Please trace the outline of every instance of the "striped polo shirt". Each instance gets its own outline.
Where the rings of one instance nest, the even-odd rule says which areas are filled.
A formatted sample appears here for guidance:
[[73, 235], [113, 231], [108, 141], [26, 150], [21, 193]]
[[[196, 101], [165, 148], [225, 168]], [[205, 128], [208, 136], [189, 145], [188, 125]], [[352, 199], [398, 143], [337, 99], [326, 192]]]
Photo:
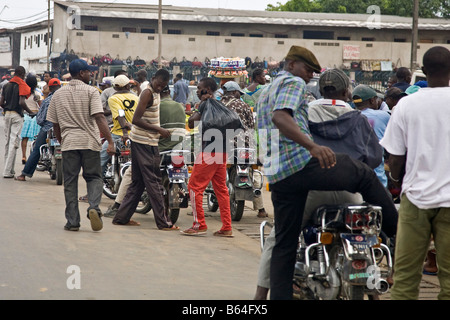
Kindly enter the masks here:
[[[129, 135], [131, 141], [152, 146], [158, 146], [160, 135], [157, 131], [153, 130], [149, 130], [145, 129], [133, 124], [131, 131]], [[153, 103], [151, 106], [147, 106], [145, 111], [142, 117], [142, 120], [148, 123], [153, 125], [160, 126], [160, 94], [154, 92], [150, 85], [146, 90], [150, 90], [153, 94]]]
[[95, 151], [101, 151], [100, 131], [93, 116], [94, 114], [103, 113], [103, 109], [99, 92], [95, 87], [86, 84], [80, 80], [75, 79], [70, 81], [68, 85], [63, 86], [54, 93], [49, 106], [46, 120], [60, 125], [62, 138], [61, 145], [62, 151], [77, 150], [84, 150], [89, 149]]

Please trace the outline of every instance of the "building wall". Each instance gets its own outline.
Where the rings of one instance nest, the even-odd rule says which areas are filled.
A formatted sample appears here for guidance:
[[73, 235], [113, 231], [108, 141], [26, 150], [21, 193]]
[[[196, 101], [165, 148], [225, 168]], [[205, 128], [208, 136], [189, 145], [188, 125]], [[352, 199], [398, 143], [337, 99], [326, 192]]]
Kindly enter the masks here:
[[27, 32], [23, 32], [21, 35], [20, 48], [20, 64], [28, 71], [33, 71], [36, 73], [43, 73], [47, 68], [46, 60], [47, 56], [47, 34], [48, 30], [46, 28]]
[[[175, 58], [180, 62], [184, 57], [189, 60], [196, 58], [201, 61], [221, 56], [271, 60], [282, 60], [292, 45], [305, 46], [314, 52], [324, 67], [339, 67], [352, 61], [343, 60], [343, 45], [357, 45], [360, 49], [360, 60], [385, 60], [393, 62], [397, 67], [410, 65], [410, 44], [411, 30], [375, 29], [348, 27], [333, 28], [316, 26], [273, 25], [255, 24], [234, 24], [201, 22], [163, 21], [162, 55], [166, 61]], [[73, 51], [78, 55], [86, 58], [108, 54], [113, 58], [117, 56], [122, 59], [139, 57], [148, 62], [158, 57], [157, 20], [92, 17], [83, 16], [77, 21], [69, 17], [67, 11], [59, 6], [55, 6], [54, 23], [53, 52]], [[432, 46], [438, 44], [450, 48], [448, 41], [448, 31], [428, 30], [421, 30], [419, 35], [422, 42], [427, 42], [431, 39], [431, 43], [419, 43], [418, 57], [417, 61], [421, 62], [423, 53]], [[304, 39], [305, 30], [332, 32], [332, 39]], [[180, 34], [167, 34], [170, 30], [180, 30]], [[206, 32], [216, 32], [217, 36], [207, 36]], [[372, 38], [373, 41], [362, 41], [363, 38]], [[143, 33], [143, 29], [147, 32], [153, 29], [155, 33]], [[255, 34], [261, 34], [263, 37], [251, 37]], [[124, 32], [130, 28], [136, 28], [129, 32]], [[245, 36], [231, 36], [241, 33]], [[337, 40], [342, 38], [351, 40]], [[97, 31], [88, 30], [93, 28]]]
[[[185, 35], [172, 35], [164, 34], [162, 42], [162, 55], [164, 59], [169, 60], [176, 58], [179, 63], [184, 58], [191, 61], [196, 58], [200, 61], [217, 57], [251, 57], [253, 61], [257, 58], [268, 61], [272, 60], [281, 61], [289, 50], [292, 45], [303, 46], [313, 51], [323, 67], [340, 67], [344, 64], [352, 61], [343, 59], [343, 47], [350, 44], [360, 46], [360, 59], [354, 60], [384, 60], [393, 62], [397, 66], [409, 66], [410, 56], [410, 43], [382, 42], [320, 40], [261, 38]], [[79, 55], [88, 58], [94, 56], [109, 54], [113, 59], [117, 56], [123, 60], [130, 56], [133, 60], [138, 56], [148, 62], [158, 57], [158, 34], [129, 33], [128, 35], [122, 32], [104, 32], [80, 30], [70, 30], [68, 34], [69, 48]], [[435, 44], [420, 43], [418, 53], [418, 61], [422, 60], [422, 55]], [[450, 49], [450, 44], [443, 45]]]

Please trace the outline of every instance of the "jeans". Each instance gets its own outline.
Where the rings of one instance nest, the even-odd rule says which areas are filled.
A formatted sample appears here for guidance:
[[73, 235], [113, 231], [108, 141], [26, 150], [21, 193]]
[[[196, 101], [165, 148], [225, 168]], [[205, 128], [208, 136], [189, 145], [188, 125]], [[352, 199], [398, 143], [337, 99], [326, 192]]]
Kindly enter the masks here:
[[[107, 149], [109, 145], [108, 141], [105, 141], [102, 146], [102, 150], [100, 152], [100, 158], [102, 174], [104, 176], [108, 162], [111, 157], [107, 152]], [[122, 140], [122, 136], [111, 134], [112, 138], [115, 144], [118, 141]]]
[[103, 183], [100, 165], [100, 151], [84, 150], [71, 150], [62, 152], [62, 157], [64, 184], [64, 192], [66, 205], [65, 214], [67, 221], [66, 227], [80, 227], [80, 218], [78, 196], [78, 177], [82, 167], [83, 171], [82, 175], [87, 185], [87, 189], [89, 206], [88, 211], [91, 209], [96, 209], [100, 213], [99, 205], [101, 200], [103, 189]]
[[301, 227], [305, 205], [309, 190], [337, 191], [344, 190], [354, 193], [359, 192], [367, 203], [381, 206], [383, 211], [383, 231], [389, 236], [395, 235], [398, 215], [395, 205], [388, 191], [381, 183], [372, 169], [361, 161], [354, 160], [345, 154], [336, 154], [336, 165], [329, 169], [322, 169], [317, 159], [313, 157], [302, 170], [286, 178], [271, 185], [276, 229], [276, 241], [272, 254], [270, 276], [271, 300], [277, 299], [288, 300], [292, 299], [292, 283], [297, 245]]
[[5, 145], [5, 152], [3, 177], [9, 178], [14, 177], [15, 173], [15, 163], [17, 151], [19, 147], [21, 138], [20, 136], [24, 121], [22, 116], [17, 113], [13, 111], [5, 111], [4, 124], [5, 124], [4, 131], [6, 144]]
[[23, 175], [27, 177], [32, 177], [34, 173], [40, 158], [40, 147], [46, 143], [47, 134], [48, 132], [41, 129], [35, 141], [34, 147], [28, 159], [22, 172], [22, 176]]
[[438, 268], [438, 277], [441, 288], [438, 299], [450, 300], [450, 208], [420, 209], [410, 202], [406, 195], [402, 195], [399, 213], [399, 219], [398, 230], [396, 238], [396, 244], [394, 272], [394, 284], [391, 291], [391, 300], [417, 300], [419, 296], [419, 290], [425, 257], [429, 247], [431, 236], [433, 236], [434, 242], [436, 249], [436, 256]]

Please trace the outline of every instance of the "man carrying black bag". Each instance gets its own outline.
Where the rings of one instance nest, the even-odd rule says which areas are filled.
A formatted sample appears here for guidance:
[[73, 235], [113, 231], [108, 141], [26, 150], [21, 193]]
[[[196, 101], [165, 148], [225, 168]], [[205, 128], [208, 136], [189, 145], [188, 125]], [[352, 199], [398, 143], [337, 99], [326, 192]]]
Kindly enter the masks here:
[[234, 130], [242, 128], [242, 124], [237, 114], [227, 108], [214, 98], [214, 93], [217, 89], [217, 85], [213, 78], [203, 78], [198, 85], [197, 95], [202, 102], [199, 107], [199, 110], [192, 115], [189, 119], [189, 127], [194, 129], [194, 123], [200, 121], [202, 122], [200, 131], [202, 139], [202, 150], [196, 157], [193, 169], [188, 186], [193, 213], [194, 221], [192, 227], [181, 232], [185, 235], [206, 235], [207, 227], [204, 216], [203, 203], [203, 193], [211, 180], [219, 205], [222, 224], [222, 228], [214, 233], [215, 236], [228, 237], [233, 237], [232, 232], [230, 206], [228, 190], [226, 183], [226, 164], [227, 156], [226, 149], [227, 143], [226, 130]]

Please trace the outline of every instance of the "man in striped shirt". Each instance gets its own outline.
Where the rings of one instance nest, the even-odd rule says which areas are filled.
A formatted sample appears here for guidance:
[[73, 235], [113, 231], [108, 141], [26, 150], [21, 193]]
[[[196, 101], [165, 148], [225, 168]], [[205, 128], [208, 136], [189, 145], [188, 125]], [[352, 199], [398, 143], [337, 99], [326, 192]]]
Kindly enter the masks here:
[[140, 99], [133, 116], [132, 125], [133, 125], [129, 136], [131, 141], [132, 169], [132, 181], [120, 206], [119, 209], [113, 219], [113, 224], [120, 225], [139, 225], [139, 223], [131, 219], [141, 198], [142, 193], [147, 190], [154, 215], [156, 224], [159, 230], [176, 230], [177, 228], [172, 224], [165, 211], [164, 204], [163, 189], [160, 170], [160, 159], [158, 145], [160, 137], [167, 138], [171, 135], [170, 131], [160, 126], [160, 93], [168, 84], [170, 75], [167, 70], [160, 69], [154, 75], [148, 88], [141, 92]]
[[89, 85], [91, 75], [97, 68], [87, 64], [83, 59], [76, 59], [70, 63], [69, 68], [72, 79], [68, 84], [54, 93], [47, 114], [47, 120], [53, 123], [54, 132], [61, 145], [63, 164], [64, 190], [66, 205], [65, 214], [67, 222], [64, 228], [70, 231], [78, 231], [80, 226], [80, 216], [78, 204], [78, 178], [81, 168], [83, 168], [83, 177], [87, 183], [88, 199], [89, 204], [88, 215], [92, 230], [97, 231], [101, 230], [103, 226], [101, 218], [102, 214], [99, 208], [102, 194], [103, 185], [100, 162], [100, 152], [101, 148], [100, 131], [109, 143], [107, 152], [112, 155], [115, 151], [113, 140], [104, 115], [99, 93], [97, 89]]
[[264, 160], [265, 175], [269, 181], [274, 209], [276, 239], [272, 254], [270, 276], [271, 299], [292, 299], [293, 289], [292, 282], [294, 271], [296, 253], [306, 199], [310, 190], [344, 190], [361, 193], [366, 202], [381, 206], [383, 210], [383, 221], [386, 233], [390, 237], [395, 233], [398, 214], [392, 199], [371, 168], [362, 162], [351, 158], [345, 154], [336, 154], [329, 148], [315, 143], [310, 132], [308, 122], [308, 107], [306, 91], [306, 85], [313, 76], [313, 72], [320, 72], [321, 68], [314, 54], [306, 48], [293, 45], [286, 57], [285, 67], [261, 94], [257, 107], [257, 117], [260, 141], [260, 147], [267, 149]]

